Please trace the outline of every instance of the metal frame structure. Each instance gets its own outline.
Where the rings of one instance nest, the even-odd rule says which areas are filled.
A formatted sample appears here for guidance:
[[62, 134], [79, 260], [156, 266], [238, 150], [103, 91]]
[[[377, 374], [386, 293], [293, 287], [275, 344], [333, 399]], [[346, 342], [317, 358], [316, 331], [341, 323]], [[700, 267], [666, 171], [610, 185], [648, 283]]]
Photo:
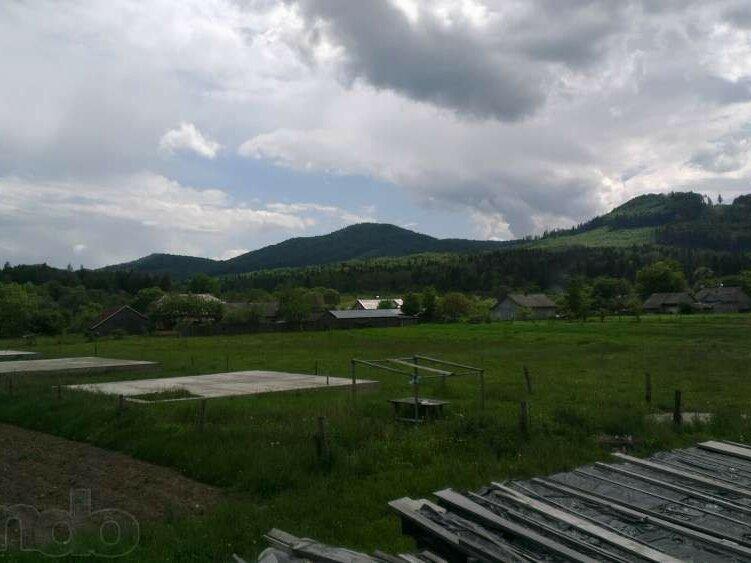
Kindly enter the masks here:
[[[424, 379], [441, 379], [445, 385], [446, 378], [469, 375], [473, 375], [479, 377], [480, 387], [480, 408], [484, 411], [485, 399], [485, 369], [422, 355], [411, 356], [372, 360], [367, 360], [352, 358], [350, 366], [353, 400], [356, 398], [356, 366], [360, 365], [406, 376], [410, 378], [410, 383], [413, 387], [414, 405], [414, 417], [412, 421], [418, 424], [420, 420], [419, 415], [420, 397], [419, 393], [420, 381]], [[424, 371], [427, 375], [420, 375]]]

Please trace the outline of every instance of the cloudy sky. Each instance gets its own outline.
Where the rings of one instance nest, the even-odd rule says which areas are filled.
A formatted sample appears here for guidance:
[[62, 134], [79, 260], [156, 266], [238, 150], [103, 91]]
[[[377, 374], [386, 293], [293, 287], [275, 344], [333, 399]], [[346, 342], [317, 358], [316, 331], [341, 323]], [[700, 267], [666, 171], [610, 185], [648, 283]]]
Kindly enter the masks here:
[[0, 261], [98, 266], [162, 252], [224, 258], [293, 236], [320, 234], [360, 221], [390, 222], [437, 236], [508, 239], [577, 223], [641, 193], [690, 189], [728, 200], [751, 189], [751, 3], [730, 0], [153, 0], [1, 0], [0, 5]]

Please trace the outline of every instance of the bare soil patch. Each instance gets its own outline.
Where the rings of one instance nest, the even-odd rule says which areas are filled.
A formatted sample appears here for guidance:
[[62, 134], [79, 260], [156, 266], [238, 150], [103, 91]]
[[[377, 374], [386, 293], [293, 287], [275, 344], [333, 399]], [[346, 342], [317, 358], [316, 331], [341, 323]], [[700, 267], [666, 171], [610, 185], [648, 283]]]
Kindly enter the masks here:
[[0, 505], [28, 504], [43, 510], [54, 508], [68, 510], [71, 489], [90, 489], [94, 510], [114, 508], [127, 511], [140, 520], [151, 520], [177, 516], [198, 515], [205, 513], [220, 501], [222, 494], [219, 489], [191, 480], [170, 469], [134, 459], [126, 455], [57, 437], [0, 423]]

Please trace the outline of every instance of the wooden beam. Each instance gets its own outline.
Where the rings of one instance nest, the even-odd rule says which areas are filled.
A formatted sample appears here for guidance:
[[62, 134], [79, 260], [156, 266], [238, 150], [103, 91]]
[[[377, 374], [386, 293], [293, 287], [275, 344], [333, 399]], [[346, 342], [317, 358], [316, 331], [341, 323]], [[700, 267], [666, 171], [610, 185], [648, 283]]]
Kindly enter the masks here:
[[478, 368], [458, 363], [442, 360], [422, 355], [418, 355], [414, 357], [425, 360], [441, 365], [444, 365], [468, 370], [477, 372], [482, 371], [482, 368]]
[[614, 453], [613, 456], [624, 461], [663, 473], [671, 475], [689, 480], [732, 493], [751, 498], [751, 490], [734, 486], [716, 479], [700, 475], [696, 473], [687, 471], [679, 470], [663, 464], [637, 458], [619, 453]]
[[479, 504], [449, 489], [434, 493], [441, 503], [452, 509], [471, 516], [482, 525], [494, 528], [502, 532], [522, 539], [544, 550], [557, 557], [563, 557], [569, 560], [584, 563], [593, 563], [597, 560], [537, 533], [530, 529], [512, 522], [488, 510]]
[[392, 367], [380, 364], [374, 361], [354, 359], [352, 361], [359, 364], [374, 368], [388, 371], [402, 375], [413, 376], [410, 372], [403, 371]]
[[429, 367], [398, 359], [388, 359], [387, 361], [397, 364], [410, 367], [410, 368], [437, 374], [443, 376], [450, 376], [455, 375], [451, 372], [447, 371]]
[[627, 470], [620, 466], [597, 462], [595, 466], [657, 486], [676, 491], [686, 495], [701, 499], [706, 502], [719, 505], [731, 510], [745, 514], [751, 515], [751, 507], [740, 505], [717, 496], [713, 495], [688, 487], [682, 486], [638, 473]]
[[602, 527], [590, 521], [563, 510], [554, 507], [544, 502], [532, 498], [502, 484], [492, 483], [496, 490], [502, 492], [505, 499], [571, 526], [588, 535], [597, 537], [604, 542], [617, 547], [638, 557], [653, 562], [668, 563], [678, 563], [680, 560], [627, 537]]
[[717, 549], [728, 551], [747, 559], [751, 559], [751, 547], [747, 545], [742, 545], [728, 538], [721, 533], [709, 530], [688, 522], [677, 523], [678, 521], [666, 515], [657, 515], [651, 511], [644, 509], [635, 509], [635, 507], [608, 497], [602, 497], [547, 479], [536, 478], [531, 481], [545, 486], [559, 493], [563, 493], [621, 514], [627, 518], [636, 519], [648, 524], [652, 524], [672, 532], [680, 534], [711, 545]]
[[751, 449], [740, 445], [715, 441], [708, 441], [698, 444], [698, 447], [703, 450], [735, 457], [747, 461], [751, 461]]

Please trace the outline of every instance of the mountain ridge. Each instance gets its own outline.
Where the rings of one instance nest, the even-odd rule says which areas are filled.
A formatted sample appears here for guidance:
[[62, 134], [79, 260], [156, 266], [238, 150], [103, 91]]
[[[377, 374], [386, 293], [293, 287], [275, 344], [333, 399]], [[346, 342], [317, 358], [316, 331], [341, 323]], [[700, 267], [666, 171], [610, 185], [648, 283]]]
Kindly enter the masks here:
[[693, 192], [672, 192], [665, 194], [646, 194], [635, 197], [610, 211], [572, 228], [546, 232], [543, 236], [507, 241], [486, 241], [466, 239], [441, 239], [390, 224], [378, 223], [360, 223], [323, 235], [293, 238], [249, 252], [228, 260], [219, 260], [157, 253], [133, 261], [107, 267], [103, 270], [128, 270], [154, 274], [170, 274], [179, 280], [201, 273], [216, 276], [242, 274], [271, 269], [305, 267], [376, 258], [398, 257], [429, 253], [477, 253], [511, 248], [526, 247], [552, 250], [571, 246], [618, 247], [652, 244], [718, 250], [741, 251], [751, 250], [751, 195], [740, 196], [731, 204], [715, 205], [706, 197]]
[[217, 260], [160, 253], [154, 253], [130, 262], [107, 266], [102, 270], [130, 270], [148, 273], [169, 273], [178, 278], [183, 278], [200, 273], [211, 275], [227, 275], [247, 273], [264, 269], [313, 266], [353, 260], [383, 257], [396, 257], [424, 253], [452, 253], [479, 252], [507, 247], [518, 241], [487, 241], [455, 238], [441, 239], [390, 224], [378, 223], [361, 223], [348, 226], [328, 234], [308, 237], [296, 237], [246, 253], [228, 260]]

